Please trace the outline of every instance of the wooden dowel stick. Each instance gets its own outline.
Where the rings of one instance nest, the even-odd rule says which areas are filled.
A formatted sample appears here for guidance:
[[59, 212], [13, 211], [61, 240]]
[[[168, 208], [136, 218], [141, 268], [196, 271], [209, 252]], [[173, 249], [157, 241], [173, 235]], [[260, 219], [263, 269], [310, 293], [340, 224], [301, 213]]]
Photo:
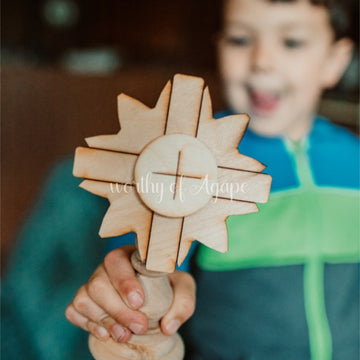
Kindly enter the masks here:
[[160, 319], [166, 314], [172, 302], [173, 295], [171, 286], [166, 273], [155, 272], [146, 270], [145, 264], [141, 262], [138, 252], [136, 250], [131, 257], [132, 264], [137, 273], [138, 278], [145, 292], [145, 302], [143, 306], [140, 310], [148, 316], [149, 326], [148, 332], [144, 335], [132, 335], [128, 343], [120, 344], [111, 339], [105, 342], [103, 342], [91, 335], [89, 338], [89, 347], [93, 357], [97, 360], [181, 360], [184, 356], [184, 346], [181, 338], [177, 333], [172, 336], [166, 336], [161, 332], [159, 324]]

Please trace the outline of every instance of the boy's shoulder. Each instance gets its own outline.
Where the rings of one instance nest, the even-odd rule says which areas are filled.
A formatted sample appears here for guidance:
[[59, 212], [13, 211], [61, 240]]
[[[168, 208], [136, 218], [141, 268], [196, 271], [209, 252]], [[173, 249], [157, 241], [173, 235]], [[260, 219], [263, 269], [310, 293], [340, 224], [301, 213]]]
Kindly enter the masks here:
[[[312, 136], [313, 140], [316, 141], [328, 142], [331, 141], [333, 145], [337, 145], [337, 142], [341, 142], [343, 144], [351, 144], [356, 146], [359, 145], [359, 138], [354, 134], [347, 129], [341, 126], [337, 125], [333, 123], [327, 119], [320, 116], [318, 116], [315, 121]], [[334, 144], [333, 141], [337, 141]]]
[[310, 154], [316, 179], [319, 184], [331, 186], [340, 186], [348, 188], [358, 188], [360, 180], [359, 178], [360, 148], [359, 138], [348, 130], [332, 123], [326, 119], [319, 117], [315, 121], [313, 130], [310, 136]]
[[340, 158], [344, 159], [344, 157], [351, 156], [353, 161], [354, 160], [359, 157], [360, 151], [360, 141], [358, 137], [347, 129], [335, 124], [324, 118], [318, 117], [315, 121], [313, 130], [309, 138], [311, 146], [314, 150], [321, 153], [325, 153], [334, 157], [334, 159]]

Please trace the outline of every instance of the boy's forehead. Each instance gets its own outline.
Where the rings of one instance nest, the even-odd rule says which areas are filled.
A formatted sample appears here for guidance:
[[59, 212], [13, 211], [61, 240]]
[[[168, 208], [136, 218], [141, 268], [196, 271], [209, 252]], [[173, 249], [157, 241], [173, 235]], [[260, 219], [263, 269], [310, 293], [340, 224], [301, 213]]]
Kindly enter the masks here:
[[324, 24], [331, 31], [328, 11], [325, 7], [313, 5], [307, 0], [282, 1], [260, 0], [225, 0], [224, 5], [224, 26], [240, 24], [240, 25], [253, 24], [266, 26], [271, 25], [277, 26], [308, 27], [312, 23], [318, 25]]

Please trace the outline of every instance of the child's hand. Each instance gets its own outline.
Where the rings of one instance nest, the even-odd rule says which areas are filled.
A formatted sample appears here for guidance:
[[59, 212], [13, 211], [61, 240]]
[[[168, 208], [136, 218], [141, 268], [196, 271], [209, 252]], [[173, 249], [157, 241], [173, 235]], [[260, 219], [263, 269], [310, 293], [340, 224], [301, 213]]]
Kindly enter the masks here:
[[[138, 310], [144, 303], [144, 292], [131, 265], [130, 256], [136, 247], [128, 245], [111, 251], [105, 258], [104, 263], [98, 267], [88, 282], [79, 289], [73, 301], [66, 310], [66, 317], [72, 323], [91, 333], [99, 339], [105, 341], [111, 336], [115, 341], [123, 343], [128, 341], [132, 333], [137, 334], [143, 334], [147, 331], [148, 323], [146, 316]], [[191, 275], [179, 271], [169, 274], [169, 279], [174, 291], [173, 303], [168, 312], [161, 320], [161, 329], [164, 334], [170, 335], [176, 332], [179, 326], [193, 314], [195, 307], [195, 283]]]

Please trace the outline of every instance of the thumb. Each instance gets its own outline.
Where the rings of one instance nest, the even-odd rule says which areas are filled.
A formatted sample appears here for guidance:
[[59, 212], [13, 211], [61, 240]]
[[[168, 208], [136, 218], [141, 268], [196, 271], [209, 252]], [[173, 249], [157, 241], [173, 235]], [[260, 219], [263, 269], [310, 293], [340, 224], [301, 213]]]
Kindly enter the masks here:
[[183, 323], [191, 317], [195, 310], [196, 294], [196, 287], [194, 279], [190, 274], [180, 271], [176, 271], [168, 276], [173, 289], [173, 302], [168, 312], [161, 320], [161, 329], [164, 334], [169, 335], [174, 334]]

